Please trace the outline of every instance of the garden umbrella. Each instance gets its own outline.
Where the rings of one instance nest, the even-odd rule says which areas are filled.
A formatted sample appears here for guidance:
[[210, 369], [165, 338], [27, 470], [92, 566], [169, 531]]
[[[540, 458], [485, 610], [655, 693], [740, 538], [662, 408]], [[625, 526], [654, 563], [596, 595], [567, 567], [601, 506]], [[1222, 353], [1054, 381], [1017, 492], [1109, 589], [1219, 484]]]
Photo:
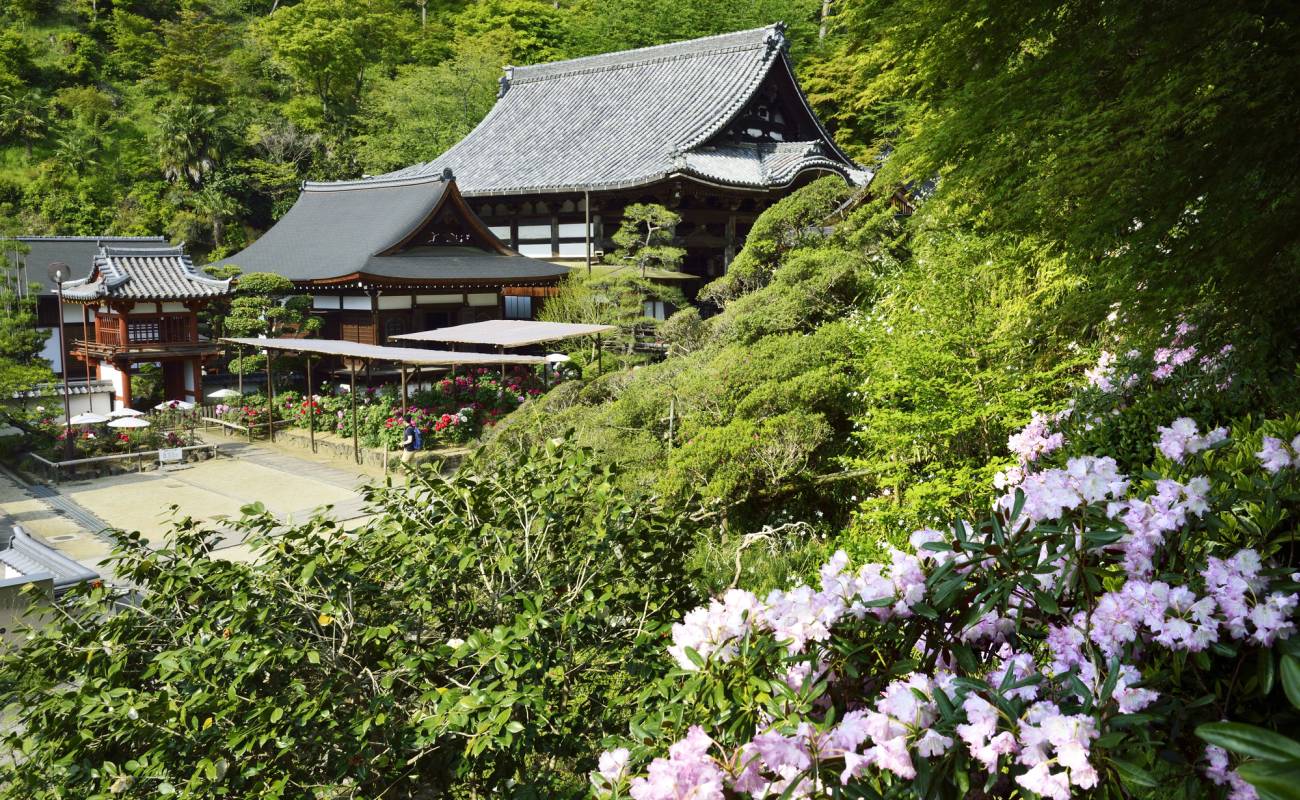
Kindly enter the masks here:
[[227, 388], [223, 388], [212, 392], [206, 396], [210, 399], [224, 400], [242, 397], [241, 393], [235, 390]]
[[152, 425], [147, 420], [137, 417], [128, 416], [115, 419], [108, 422], [109, 427], [121, 429], [124, 428], [144, 428]]
[[172, 400], [174, 401], [165, 401], [154, 406], [154, 409], [160, 411], [175, 410], [186, 411], [194, 409], [194, 404], [186, 401]]
[[126, 407], [122, 407], [112, 411], [107, 415], [109, 419], [116, 419], [126, 417], [134, 417], [143, 416], [143, 412], [138, 411], [132, 408]]
[[109, 421], [108, 417], [88, 412], [73, 416], [69, 421], [69, 425], [87, 425], [104, 423]]

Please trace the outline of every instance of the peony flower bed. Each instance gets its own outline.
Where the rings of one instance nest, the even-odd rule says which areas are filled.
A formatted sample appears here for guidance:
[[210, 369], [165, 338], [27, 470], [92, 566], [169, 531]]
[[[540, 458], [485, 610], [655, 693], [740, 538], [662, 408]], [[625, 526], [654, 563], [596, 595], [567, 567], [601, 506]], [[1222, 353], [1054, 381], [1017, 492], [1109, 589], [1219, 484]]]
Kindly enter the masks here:
[[[427, 390], [409, 395], [406, 413], [421, 430], [425, 448], [465, 443], [471, 440], [528, 399], [542, 393], [542, 385], [530, 371], [522, 369], [508, 372], [504, 382], [498, 372], [480, 369], [465, 375], [441, 380]], [[294, 391], [278, 392], [275, 403], [277, 418], [291, 421], [294, 426], [306, 428], [313, 416], [318, 430], [331, 431], [342, 437], [352, 437], [352, 401], [347, 392], [342, 390], [306, 396]], [[357, 436], [368, 447], [400, 448], [405, 424], [396, 387], [358, 389], [357, 401]], [[265, 413], [265, 398], [250, 398], [245, 414]], [[238, 417], [239, 410], [231, 409], [226, 412]]]

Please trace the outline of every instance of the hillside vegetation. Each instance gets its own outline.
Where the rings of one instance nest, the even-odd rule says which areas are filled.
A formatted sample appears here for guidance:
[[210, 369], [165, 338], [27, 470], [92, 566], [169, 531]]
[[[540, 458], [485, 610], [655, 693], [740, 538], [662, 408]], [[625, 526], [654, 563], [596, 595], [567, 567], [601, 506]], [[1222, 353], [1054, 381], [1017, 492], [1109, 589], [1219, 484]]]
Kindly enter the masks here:
[[663, 0], [611, 4], [589, 0], [486, 0], [482, 2], [189, 0], [13, 0], [0, 9], [0, 232], [38, 234], [166, 234], [214, 257], [240, 249], [254, 232], [265, 229], [292, 204], [301, 181], [358, 178], [434, 158], [466, 134], [494, 104], [502, 67], [637, 47], [789, 21], [797, 57], [816, 50], [819, 0], [768, 0], [740, 5], [709, 1], [682, 6]]
[[[849, 148], [879, 170], [868, 193], [819, 180], [766, 211], [730, 270], [660, 329], [671, 351], [664, 361], [567, 384], [513, 412], [458, 474], [375, 490], [376, 519], [351, 537], [321, 519], [266, 541], [263, 563], [233, 566], [210, 557], [211, 531], [182, 521], [174, 545], [155, 553], [123, 535], [118, 568], [150, 594], [138, 611], [110, 614], [122, 597], [110, 589], [79, 589], [59, 625], [0, 662], [0, 694], [21, 699], [8, 796], [371, 797], [914, 797], [1296, 798], [1300, 723], [1300, 569], [1295, 548], [1300, 507], [1300, 228], [1299, 7], [1268, 2], [953, 3], [940, 0], [863, 0], [833, 6], [829, 35], [800, 62], [813, 102]], [[428, 14], [443, 56], [409, 45], [346, 96], [329, 70], [286, 67], [309, 50], [272, 47], [288, 10], [325, 8], [312, 0], [261, 17], [208, 10], [239, 34], [219, 86], [274, 85], [248, 105], [317, 138], [293, 174], [344, 175], [366, 163], [370, 85], [415, 86], [420, 68], [462, 76], [466, 47], [485, 47], [508, 28], [526, 55], [589, 52], [742, 25], [722, 5], [633, 3], [564, 7], [487, 2]], [[32, 14], [35, 26], [87, 27], [66, 12]], [[817, 8], [786, 15], [809, 45]], [[155, 173], [156, 200], [195, 181]], [[254, 507], [242, 525], [269, 533], [274, 522]], [[43, 215], [41, 192], [20, 213]], [[437, 115], [392, 116], [441, 126]]]

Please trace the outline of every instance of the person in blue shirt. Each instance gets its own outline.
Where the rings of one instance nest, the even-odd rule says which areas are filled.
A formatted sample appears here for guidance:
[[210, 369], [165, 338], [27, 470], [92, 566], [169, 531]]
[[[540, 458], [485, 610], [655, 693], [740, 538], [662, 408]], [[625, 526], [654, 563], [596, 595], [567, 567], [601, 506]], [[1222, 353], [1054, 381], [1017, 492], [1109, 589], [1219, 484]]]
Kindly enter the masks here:
[[409, 415], [404, 418], [405, 425], [402, 444], [403, 452], [401, 458], [402, 463], [409, 463], [412, 457], [413, 453], [421, 449], [422, 443], [422, 436], [420, 430], [413, 422], [412, 418]]

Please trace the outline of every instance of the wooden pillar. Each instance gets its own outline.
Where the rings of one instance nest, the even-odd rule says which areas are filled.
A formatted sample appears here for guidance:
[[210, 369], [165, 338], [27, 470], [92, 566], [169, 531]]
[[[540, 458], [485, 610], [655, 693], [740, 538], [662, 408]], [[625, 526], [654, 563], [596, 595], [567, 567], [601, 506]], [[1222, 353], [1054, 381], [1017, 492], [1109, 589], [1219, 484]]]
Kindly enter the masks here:
[[736, 253], [736, 215], [733, 213], [728, 216], [725, 228], [724, 241], [724, 253], [723, 270], [724, 274], [728, 271], [730, 263], [734, 260]]
[[270, 442], [274, 442], [274, 396], [272, 364], [273, 360], [273, 352], [267, 348], [266, 352], [267, 403], [268, 413], [268, 434]]
[[402, 416], [404, 422], [408, 409], [408, 403], [407, 380], [406, 365], [403, 363], [399, 365]]
[[123, 379], [122, 383], [123, 387], [122, 401], [124, 409], [132, 407], [132, 394], [131, 383], [130, 362], [122, 361], [112, 363], [122, 375]]
[[[91, 360], [87, 346], [83, 344], [82, 353], [85, 370], [85, 378], [87, 386], [87, 394], [88, 410], [93, 413], [94, 409], [93, 391], [90, 386], [91, 376]], [[81, 303], [83, 325], [82, 336], [83, 343], [88, 343], [90, 336], [89, 307], [86, 303]], [[66, 347], [67, 343], [63, 341], [62, 345]]]
[[315, 411], [313, 401], [312, 359], [309, 353], [306, 357], [306, 370], [307, 390], [306, 395], [307, 409], [307, 413], [309, 420], [309, 437], [311, 449], [313, 453], [317, 453], [317, 448], [314, 433], [314, 423]]
[[596, 334], [596, 356], [598, 372], [598, 377], [603, 374], [603, 350], [601, 342], [601, 334]]
[[194, 395], [195, 406], [201, 405], [203, 400], [202, 371], [202, 358], [196, 357], [191, 360], [193, 373]]
[[[381, 344], [380, 340], [378, 299], [379, 294], [375, 289], [368, 292], [370, 298], [371, 312], [371, 343], [375, 345]], [[369, 362], [367, 362], [367, 373], [369, 379]]]
[[550, 217], [550, 236], [552, 257], [557, 257], [560, 251], [559, 244], [559, 218], [556, 213], [552, 213]]

